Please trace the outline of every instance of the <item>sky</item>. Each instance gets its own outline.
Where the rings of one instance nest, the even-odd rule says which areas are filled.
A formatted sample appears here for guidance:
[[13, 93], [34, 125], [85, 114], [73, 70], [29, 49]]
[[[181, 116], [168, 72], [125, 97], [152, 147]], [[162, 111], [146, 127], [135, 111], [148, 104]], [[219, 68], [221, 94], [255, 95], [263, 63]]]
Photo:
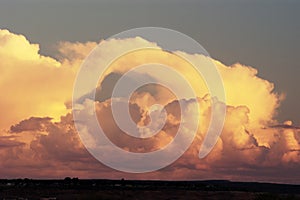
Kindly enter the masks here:
[[5, 28], [17, 33], [26, 35], [31, 42], [40, 44], [42, 53], [48, 55], [55, 55], [55, 44], [60, 41], [71, 41], [75, 42], [98, 41], [125, 30], [139, 27], [150, 26], [170, 28], [184, 33], [198, 41], [208, 52], [213, 57], [229, 65], [237, 62], [255, 67], [259, 70], [259, 76], [276, 83], [275, 91], [286, 93], [287, 97], [280, 108], [279, 118], [282, 122], [286, 120], [292, 120], [299, 124], [299, 106], [295, 106], [300, 100], [297, 90], [298, 76], [300, 68], [297, 59], [300, 43], [299, 38], [300, 26], [298, 22], [300, 2], [296, 0], [273, 0], [259, 1], [231, 0], [227, 1], [215, 0], [210, 1], [204, 0], [190, 0], [186, 1], [170, 0], [165, 1], [127, 0], [123, 1], [115, 0], [111, 1], [105, 0], [89, 0], [84, 2], [77, 0], [50, 1], [38, 0], [13, 1], [3, 0], [0, 4], [0, 10], [1, 28]]
[[[300, 68], [298, 58], [300, 50], [300, 11], [300, 2], [295, 0], [254, 1], [238, 0], [187, 1], [171, 0], [162, 1], [130, 0], [121, 1], [71, 0], [54, 1], [36, 0], [2, 0], [0, 4], [0, 86], [3, 96], [0, 101], [1, 114], [0, 123], [0, 178], [32, 177], [37, 178], [62, 178], [66, 176], [78, 176], [82, 178], [95, 178], [178, 179], [220, 179], [299, 183], [299, 170], [300, 165], [299, 106], [300, 94], [298, 89]], [[201, 115], [204, 119], [193, 144], [183, 157], [168, 167], [156, 172], [143, 174], [127, 174], [113, 170], [96, 161], [87, 151], [83, 145], [74, 126], [70, 106], [73, 84], [81, 63], [98, 42], [120, 32], [133, 28], [148, 26], [163, 27], [179, 31], [195, 39], [207, 50], [223, 78], [227, 101], [227, 113], [224, 129], [220, 139], [212, 152], [203, 160], [197, 160], [197, 152], [205, 134], [209, 116], [210, 105], [206, 102], [205, 92], [199, 92], [197, 101], [203, 108]], [[150, 104], [159, 99], [170, 112], [172, 119], [168, 119], [168, 127], [176, 127], [176, 103], [171, 95], [161, 88], [155, 88], [156, 94], [146, 91], [136, 93], [132, 102], [134, 112], [139, 123], [146, 123], [147, 118], [141, 110], [147, 110]], [[115, 143], [128, 150], [127, 146], [121, 145], [129, 139], [125, 137], [114, 138], [113, 135], [120, 132], [112, 121], [111, 117], [104, 118], [101, 116], [110, 116], [107, 103], [108, 99], [96, 101], [99, 121], [105, 121], [105, 126]], [[168, 142], [174, 135], [174, 129], [163, 129], [161, 134], [151, 140], [149, 146], [142, 150], [134, 143], [129, 151], [152, 151]], [[120, 48], [129, 44], [121, 40], [114, 43], [108, 41], [106, 49]], [[106, 81], [112, 76], [121, 76], [126, 71], [117, 68], [107, 73]], [[205, 62], [203, 57], [188, 55], [198, 63]], [[130, 56], [123, 61], [129, 65], [134, 64]], [[137, 45], [139, 41], [133, 39], [130, 45]], [[141, 57], [146, 60], [151, 59], [141, 52]], [[161, 59], [159, 53], [150, 58]], [[193, 72], [184, 71], [188, 77]], [[194, 106], [194, 100], [186, 105]], [[176, 69], [181, 67], [173, 63]]]

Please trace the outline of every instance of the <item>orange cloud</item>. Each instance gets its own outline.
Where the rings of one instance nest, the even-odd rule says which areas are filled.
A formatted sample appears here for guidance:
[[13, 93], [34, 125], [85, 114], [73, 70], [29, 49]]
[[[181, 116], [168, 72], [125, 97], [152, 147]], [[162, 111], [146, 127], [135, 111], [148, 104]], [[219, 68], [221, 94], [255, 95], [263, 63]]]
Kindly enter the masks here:
[[[112, 87], [121, 76], [133, 66], [149, 61], [161, 62], [173, 67], [181, 72], [196, 90], [197, 99], [185, 100], [185, 110], [192, 109], [196, 104], [200, 105], [200, 116], [198, 132], [193, 143], [186, 153], [173, 164], [159, 171], [145, 174], [126, 174], [112, 170], [96, 161], [87, 151], [83, 145], [75, 128], [72, 116], [66, 104], [71, 101], [73, 82], [81, 62], [96, 44], [92, 42], [84, 43], [61, 42], [58, 46], [60, 54], [59, 61], [52, 58], [40, 55], [38, 45], [32, 44], [23, 36], [14, 34], [6, 30], [0, 30], [0, 57], [2, 61], [0, 65], [0, 88], [4, 96], [0, 100], [1, 115], [0, 126], [2, 130], [0, 134], [0, 165], [1, 177], [6, 178], [29, 176], [35, 178], [53, 178], [69, 176], [78, 176], [82, 178], [146, 178], [155, 179], [159, 178], [174, 179], [223, 179], [269, 181], [299, 183], [298, 177], [294, 176], [299, 172], [300, 158], [300, 145], [299, 128], [293, 126], [292, 122], [288, 121], [281, 125], [276, 125], [276, 113], [282, 99], [282, 95], [276, 94], [272, 83], [257, 76], [258, 71], [251, 67], [238, 64], [227, 66], [216, 60], [200, 55], [192, 55], [182, 52], [177, 53], [189, 58], [196, 63], [204, 65], [212, 61], [217, 67], [223, 79], [226, 94], [227, 114], [222, 134], [213, 150], [205, 159], [199, 160], [198, 153], [209, 123], [211, 112], [211, 98], [207, 93], [207, 88], [202, 78], [195, 75], [195, 71], [189, 68], [189, 64], [175, 57], [171, 53], [160, 50], [150, 51], [137, 51], [119, 58], [100, 80], [100, 84], [97, 90], [96, 101], [90, 100], [91, 105], [96, 103], [98, 118], [112, 141], [126, 151], [141, 152], [154, 151], [169, 143], [174, 136], [180, 122], [180, 115], [178, 107], [178, 101], [172, 92], [161, 86], [149, 85], [136, 91], [132, 96], [130, 106], [131, 117], [139, 126], [148, 124], [151, 105], [158, 103], [163, 105], [167, 112], [167, 120], [162, 130], [144, 144], [125, 135], [116, 125], [111, 115], [110, 98]], [[154, 47], [158, 46], [141, 38], [133, 38], [121, 40], [101, 41], [107, 46], [102, 55], [105, 60], [105, 55], [112, 51], [117, 51], [127, 45], [135, 46], [141, 43], [148, 43]], [[183, 87], [175, 80], [170, 79], [169, 82], [179, 88]], [[139, 133], [146, 135], [154, 125], [148, 129]], [[83, 113], [88, 117], [90, 113]]]
[[66, 113], [66, 109], [64, 103], [71, 94], [62, 86], [65, 85], [70, 87], [74, 75], [70, 75], [69, 70], [62, 67], [60, 63], [49, 57], [42, 56], [38, 54], [39, 49], [38, 45], [29, 43], [24, 36], [13, 34], [6, 30], [0, 30], [0, 56], [1, 60], [0, 67], [1, 74], [0, 81], [0, 88], [3, 98], [0, 99], [0, 105], [2, 116], [0, 123], [0, 128], [6, 128], [22, 119], [32, 116], [49, 116], [57, 118], [61, 115]]

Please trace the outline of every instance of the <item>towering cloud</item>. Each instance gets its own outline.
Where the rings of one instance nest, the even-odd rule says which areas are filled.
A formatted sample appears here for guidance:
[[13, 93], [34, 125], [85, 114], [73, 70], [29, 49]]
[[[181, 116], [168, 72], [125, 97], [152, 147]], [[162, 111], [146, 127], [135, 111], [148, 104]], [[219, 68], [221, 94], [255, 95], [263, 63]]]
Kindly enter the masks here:
[[[73, 84], [78, 68], [85, 57], [96, 44], [92, 42], [84, 43], [63, 42], [58, 45], [59, 61], [52, 58], [40, 55], [38, 45], [30, 43], [24, 36], [11, 33], [6, 30], [0, 30], [0, 88], [2, 95], [0, 102], [1, 115], [0, 126], [0, 178], [24, 177], [43, 178], [53, 178], [69, 176], [78, 176], [82, 178], [117, 178], [121, 177], [132, 178], [201, 179], [217, 178], [221, 179], [269, 181], [299, 183], [298, 176], [300, 164], [300, 145], [299, 128], [294, 126], [289, 120], [284, 124], [279, 124], [276, 120], [276, 113], [283, 96], [274, 92], [274, 84], [257, 76], [257, 70], [251, 67], [238, 64], [227, 66], [216, 60], [200, 55], [190, 55], [184, 52], [178, 53], [204, 66], [208, 62], [213, 62], [217, 67], [223, 80], [226, 94], [227, 113], [223, 131], [219, 140], [211, 153], [203, 159], [199, 160], [198, 153], [209, 124], [211, 112], [211, 100], [204, 82], [201, 77], [197, 77], [192, 69], [185, 63], [175, 58], [173, 54], [159, 50], [155, 51], [138, 51], [119, 58], [111, 67], [101, 79], [96, 94], [96, 100], [87, 98], [81, 106], [90, 106], [96, 104], [98, 120], [102, 125], [111, 141], [127, 151], [138, 152], [154, 151], [166, 145], [172, 140], [180, 122], [179, 102], [184, 101], [184, 109], [193, 110], [197, 104], [200, 105], [200, 117], [199, 126], [196, 137], [190, 148], [181, 158], [171, 165], [161, 170], [152, 173], [142, 174], [125, 174], [109, 169], [94, 159], [86, 150], [75, 128], [70, 106]], [[141, 63], [155, 60], [177, 68], [189, 81], [196, 91], [198, 99], [176, 99], [175, 95], [165, 87], [154, 85], [148, 85], [137, 90], [131, 97], [129, 107], [133, 121], [142, 126], [150, 123], [151, 104], [161, 103], [167, 112], [166, 123], [158, 134], [149, 139], [141, 141], [124, 134], [116, 125], [112, 117], [110, 99], [112, 87], [121, 76], [131, 67]], [[101, 56], [105, 59], [105, 54], [128, 45], [134, 46], [140, 43], [147, 43], [157, 48], [157, 44], [151, 43], [141, 38], [132, 38], [121, 40], [102, 41], [106, 46], [106, 51]], [[144, 129], [139, 133], [143, 136], [148, 136], [157, 124], [153, 124], [149, 129]], [[175, 87], [183, 87], [177, 82], [171, 79], [167, 81]], [[150, 79], [157, 80], [155, 76], [148, 75]], [[160, 109], [153, 110], [159, 114]], [[89, 116], [89, 112], [81, 114]], [[190, 134], [187, 129], [185, 134]], [[195, 116], [191, 115], [191, 121]], [[121, 98], [119, 103], [123, 103]]]
[[64, 103], [70, 97], [70, 93], [64, 86], [70, 87], [74, 75], [70, 75], [69, 70], [62, 67], [60, 63], [49, 57], [42, 56], [38, 53], [39, 49], [38, 45], [29, 43], [24, 36], [13, 34], [6, 30], [0, 30], [0, 57], [1, 61], [0, 66], [1, 75], [0, 80], [0, 89], [2, 93], [2, 97], [0, 100], [1, 118], [0, 127], [4, 128], [25, 118], [32, 116], [52, 116], [58, 119], [60, 115], [67, 113]]

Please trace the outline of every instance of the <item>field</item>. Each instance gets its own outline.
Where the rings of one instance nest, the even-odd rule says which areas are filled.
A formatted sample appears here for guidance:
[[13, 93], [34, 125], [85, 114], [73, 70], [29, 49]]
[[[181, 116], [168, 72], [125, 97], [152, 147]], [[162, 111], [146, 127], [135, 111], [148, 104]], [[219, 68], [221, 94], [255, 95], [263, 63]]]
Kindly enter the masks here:
[[66, 178], [63, 180], [36, 180], [26, 179], [4, 180], [0, 180], [0, 199], [87, 199], [141, 199], [145, 200], [156, 199], [158, 200], [193, 199], [197, 200], [202, 199], [244, 199], [262, 200], [275, 199], [300, 199], [300, 185], [293, 185], [247, 182], [233, 182], [220, 180], [202, 181], [146, 181], [124, 180], [80, 180], [76, 178]]

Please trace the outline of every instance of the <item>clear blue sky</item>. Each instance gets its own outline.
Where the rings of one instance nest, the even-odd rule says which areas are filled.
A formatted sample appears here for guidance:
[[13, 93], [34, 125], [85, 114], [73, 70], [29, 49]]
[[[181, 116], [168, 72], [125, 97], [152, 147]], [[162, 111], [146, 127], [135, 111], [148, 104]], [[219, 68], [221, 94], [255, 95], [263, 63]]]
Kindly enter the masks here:
[[0, 0], [0, 28], [6, 28], [15, 33], [23, 34], [32, 42], [40, 44], [42, 53], [48, 55], [55, 55], [53, 46], [59, 41], [98, 41], [102, 38], [106, 38], [112, 35], [131, 28], [147, 26], [156, 26], [174, 29], [189, 35], [205, 47], [212, 57], [228, 65], [238, 62], [255, 67], [259, 70], [259, 76], [275, 83], [276, 91], [286, 93], [287, 97], [280, 108], [279, 117], [280, 122], [291, 118], [299, 126], [300, 100], [299, 84], [300, 64], [298, 60], [300, 56], [300, 1], [292, 0], [266, 0], [262, 1], [256, 0], [208, 0], [204, 1], [198, 0], [121, 0], [60, 0], [49, 1], [43, 0]]

